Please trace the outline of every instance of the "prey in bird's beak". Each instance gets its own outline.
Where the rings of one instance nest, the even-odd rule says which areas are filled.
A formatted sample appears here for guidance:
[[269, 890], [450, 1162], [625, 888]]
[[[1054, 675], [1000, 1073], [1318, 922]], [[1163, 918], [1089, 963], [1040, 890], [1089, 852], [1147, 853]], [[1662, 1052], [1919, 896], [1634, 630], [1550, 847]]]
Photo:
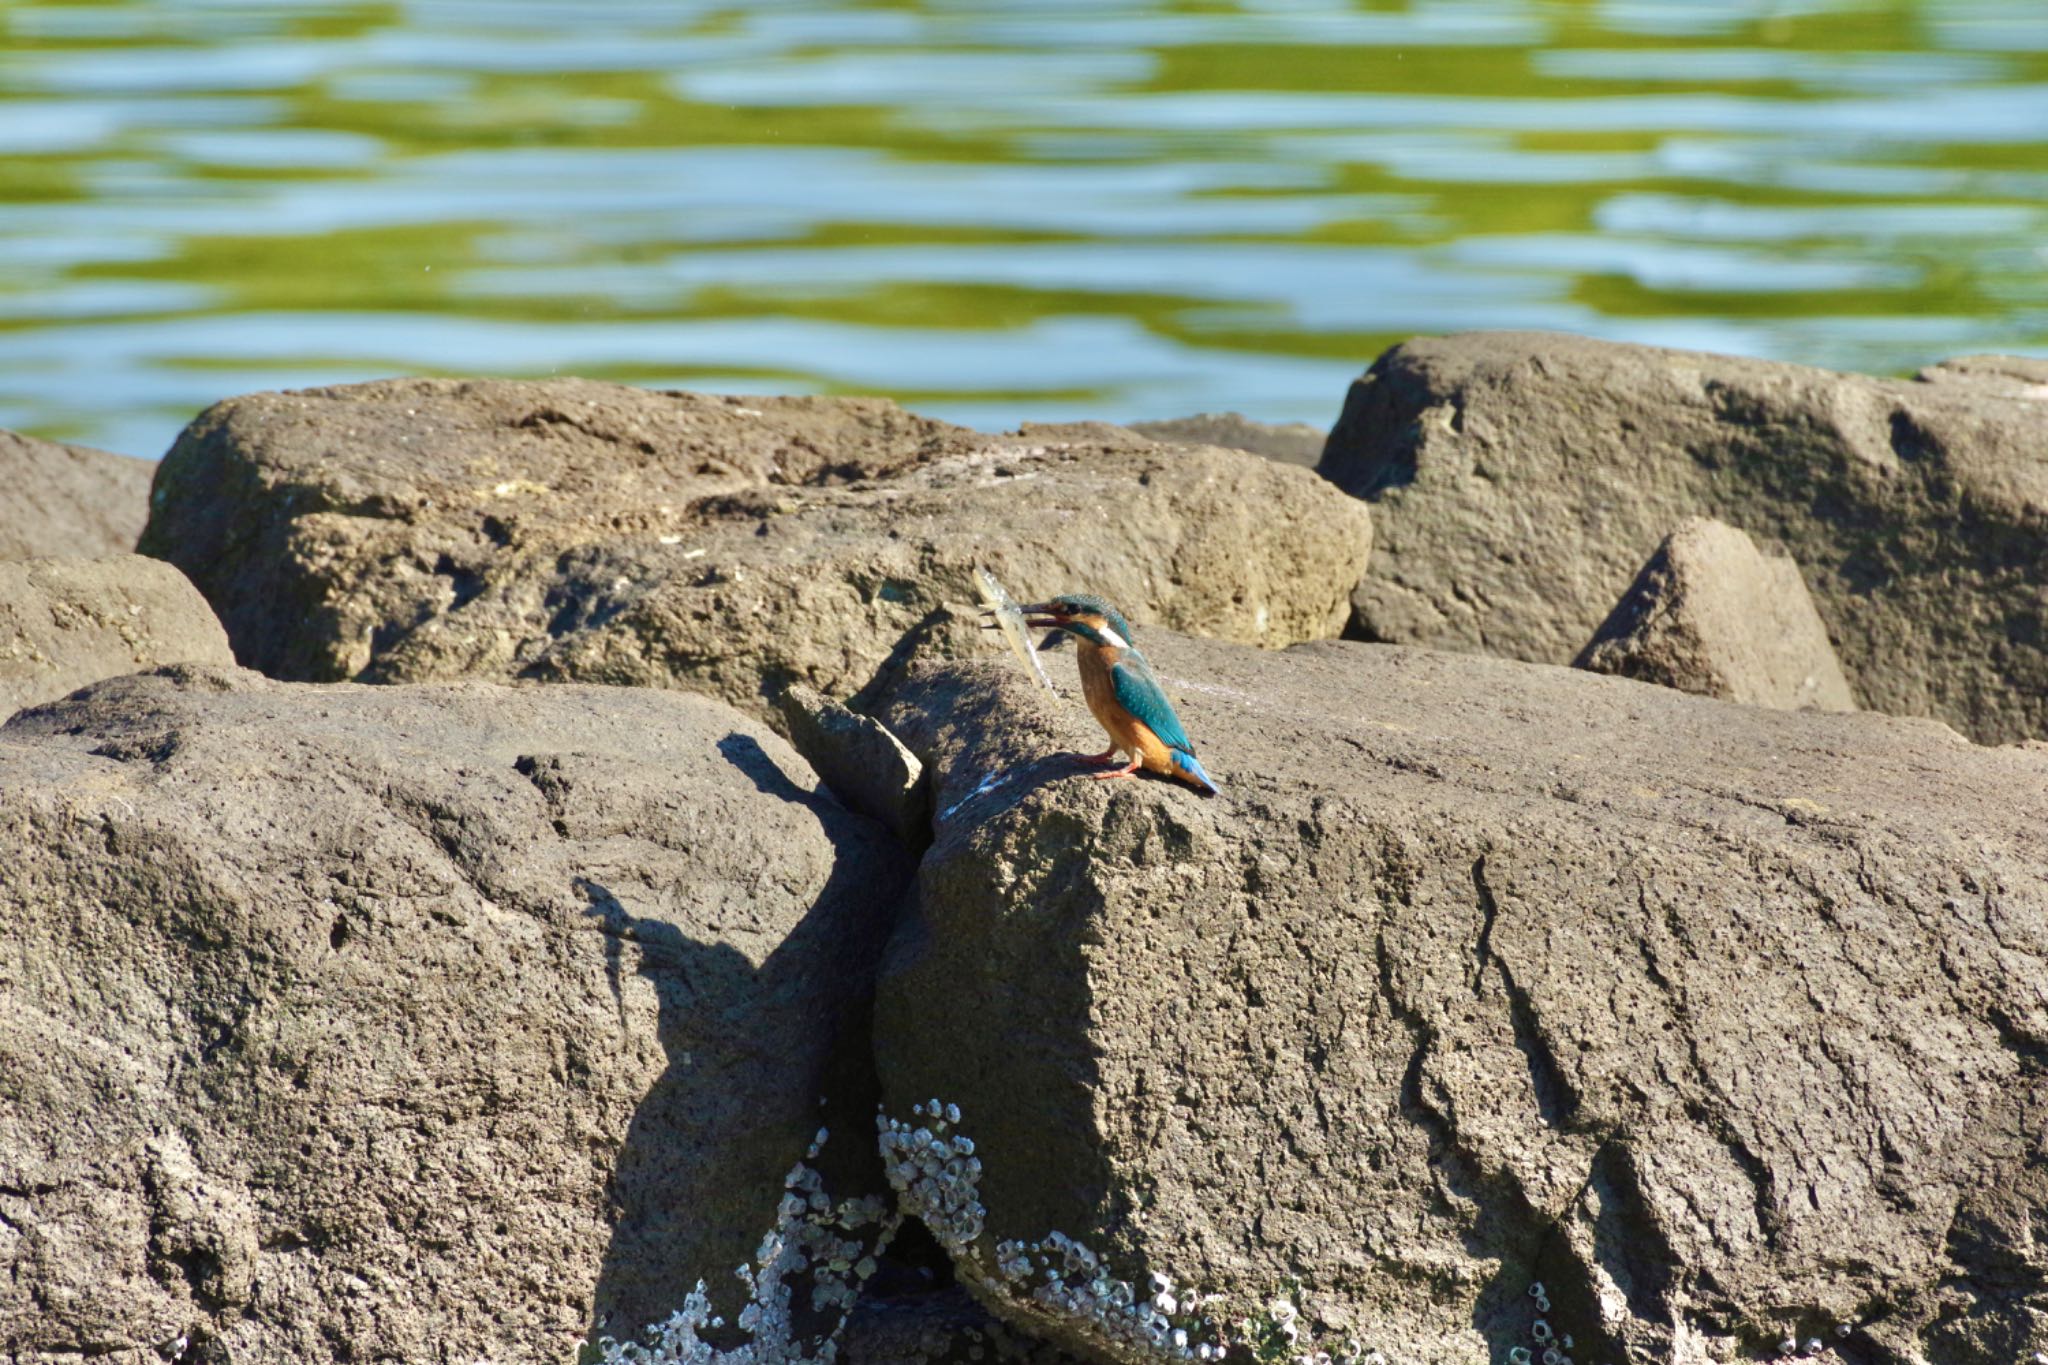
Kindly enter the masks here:
[[[1055, 628], [1072, 617], [1061, 612], [1053, 604], [1034, 604], [1021, 606], [1015, 609], [1025, 626], [1035, 629]], [[983, 629], [1001, 629], [1004, 609], [996, 607], [984, 606], [981, 610]]]
[[1056, 604], [1046, 603], [1020, 606], [1019, 610], [1026, 616], [1025, 624], [1033, 628], [1056, 628], [1071, 618], [1070, 614], [1062, 611]]

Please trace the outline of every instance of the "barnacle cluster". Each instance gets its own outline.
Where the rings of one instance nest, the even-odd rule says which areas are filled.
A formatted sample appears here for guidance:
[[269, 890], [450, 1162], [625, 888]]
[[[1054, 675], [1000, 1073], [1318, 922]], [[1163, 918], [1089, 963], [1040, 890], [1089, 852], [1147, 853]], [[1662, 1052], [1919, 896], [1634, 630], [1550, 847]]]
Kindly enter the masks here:
[[[648, 1327], [646, 1343], [619, 1343], [608, 1337], [600, 1338], [598, 1358], [608, 1365], [831, 1365], [838, 1353], [838, 1336], [865, 1280], [876, 1270], [875, 1255], [885, 1247], [901, 1221], [881, 1197], [873, 1195], [834, 1203], [816, 1170], [801, 1161], [788, 1174], [774, 1225], [759, 1245], [753, 1266], [740, 1266], [735, 1273], [747, 1289], [747, 1302], [735, 1321], [746, 1340], [726, 1350], [701, 1339], [702, 1330], [722, 1328], [726, 1321], [715, 1313], [702, 1280], [665, 1322]], [[811, 1283], [809, 1311], [823, 1315], [824, 1331], [805, 1331], [799, 1324], [798, 1288], [806, 1275]], [[829, 1135], [821, 1128], [807, 1155], [815, 1159]]]
[[1509, 1352], [1510, 1365], [1531, 1365], [1539, 1358], [1543, 1365], [1574, 1365], [1570, 1352], [1574, 1345], [1574, 1340], [1570, 1333], [1558, 1333], [1547, 1318], [1552, 1308], [1545, 1284], [1539, 1281], [1531, 1284], [1528, 1291], [1538, 1314], [1531, 1327], [1532, 1345], [1516, 1345]]
[[1260, 1365], [1385, 1365], [1385, 1360], [1379, 1351], [1364, 1352], [1357, 1342], [1347, 1338], [1334, 1353], [1316, 1340], [1312, 1329], [1304, 1326], [1298, 1300], [1302, 1284], [1291, 1279], [1260, 1311], [1239, 1323], [1242, 1338]]
[[1014, 1305], [1072, 1329], [1122, 1358], [1147, 1358], [1166, 1363], [1221, 1360], [1225, 1349], [1215, 1328], [1199, 1311], [1213, 1299], [1194, 1293], [1177, 1293], [1171, 1277], [1153, 1274], [1149, 1293], [1140, 1294], [1129, 1281], [1116, 1279], [1097, 1252], [1056, 1230], [1036, 1241], [1005, 1240], [996, 1244], [992, 1266], [981, 1242], [987, 1219], [978, 1188], [982, 1167], [972, 1139], [956, 1131], [960, 1110], [935, 1099], [915, 1109], [913, 1122], [878, 1116], [879, 1142], [885, 1169], [905, 1213], [919, 1217], [951, 1255], [961, 1276]]

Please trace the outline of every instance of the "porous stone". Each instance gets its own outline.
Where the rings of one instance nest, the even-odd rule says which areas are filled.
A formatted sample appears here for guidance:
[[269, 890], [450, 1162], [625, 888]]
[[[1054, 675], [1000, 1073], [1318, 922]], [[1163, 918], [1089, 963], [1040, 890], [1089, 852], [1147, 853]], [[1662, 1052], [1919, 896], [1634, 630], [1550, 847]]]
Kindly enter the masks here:
[[1746, 704], [1780, 709], [1855, 710], [1851, 692], [1794, 561], [1761, 553], [1745, 533], [1712, 519], [1692, 518], [1667, 537], [1575, 662], [1574, 666]]
[[1957, 383], [1989, 388], [2011, 396], [2039, 400], [2048, 400], [2048, 358], [1987, 354], [1953, 358], [1922, 369], [1915, 378], [1926, 383]]
[[1983, 743], [2048, 734], [2048, 404], [1989, 383], [1889, 381], [1786, 364], [1534, 333], [1478, 333], [1410, 341], [1387, 351], [1352, 388], [1319, 470], [1375, 507], [1377, 549], [1355, 597], [1357, 636], [1554, 663], [1569, 662], [1598, 626], [1662, 536], [1686, 516], [1713, 516], [1779, 548], [1797, 562], [1860, 705], [1892, 714], [1936, 716]]
[[876, 820], [905, 842], [921, 845], [928, 836], [928, 791], [921, 763], [878, 720], [859, 714], [801, 684], [791, 684], [779, 700], [791, 744], [826, 785], [849, 808]]
[[106, 681], [0, 727], [0, 1307], [0, 1341], [12, 1359], [569, 1360], [594, 1327], [624, 1338], [678, 1306], [700, 1276], [728, 1317], [740, 1306], [732, 1275], [776, 1222], [786, 1176], [827, 1121], [843, 1134], [816, 1163], [826, 1176], [886, 1194], [874, 1159], [865, 1013], [873, 958], [909, 866], [896, 842], [828, 797], [783, 740], [719, 702], [687, 694], [591, 687], [283, 685], [245, 671], [186, 667]]
[[0, 428], [0, 485], [7, 493], [0, 501], [0, 560], [61, 556], [106, 556], [131, 553], [146, 520], [155, 463], [82, 446], [46, 441]]
[[224, 630], [203, 597], [175, 567], [140, 555], [125, 554], [105, 559], [51, 558], [0, 562], [0, 720], [20, 708], [56, 698], [90, 682], [167, 663], [188, 662], [232, 666], [234, 662]]
[[1181, 444], [1206, 445], [1247, 451], [1289, 464], [1313, 468], [1321, 458], [1327, 436], [1326, 431], [1305, 423], [1262, 423], [1235, 412], [1198, 414], [1190, 417], [1129, 423], [1129, 429], [1154, 439]]
[[1974, 746], [1929, 721], [1751, 708], [1562, 668], [1388, 646], [1328, 642], [1268, 653], [1147, 630], [1143, 643], [1223, 794], [1207, 801], [1168, 781], [1087, 781], [1099, 731], [1077, 702], [1056, 703], [1003, 663], [913, 665], [881, 716], [932, 770], [937, 836], [884, 965], [875, 1033], [899, 1189], [953, 1240], [958, 1274], [1003, 1317], [1120, 1361], [1186, 1359], [1121, 1337], [1123, 1295], [1166, 1275], [1183, 1316], [1189, 1291], [1221, 1292], [1188, 1343], [1382, 1357], [1392, 1365], [1504, 1358], [1543, 1328], [1577, 1361], [1725, 1360], [1816, 1335], [1865, 1361], [1999, 1365], [2048, 1347], [2048, 1264], [2035, 1231], [2048, 1215], [2048, 874], [2039, 833], [2048, 752]]
[[1169, 447], [1109, 426], [1040, 427], [997, 438], [913, 416], [880, 399], [718, 398], [592, 383], [407, 380], [233, 399], [202, 414], [167, 456], [144, 549], [185, 567], [221, 615], [241, 661], [280, 678], [409, 681], [467, 675], [696, 688], [772, 718], [774, 697], [793, 680], [838, 697], [857, 696], [907, 641], [980, 651], [971, 570], [983, 564], [1018, 593], [1049, 593], [1086, 583], [1136, 616], [1253, 643], [1279, 645], [1338, 633], [1370, 547], [1368, 510], [1304, 471], [1213, 447]]

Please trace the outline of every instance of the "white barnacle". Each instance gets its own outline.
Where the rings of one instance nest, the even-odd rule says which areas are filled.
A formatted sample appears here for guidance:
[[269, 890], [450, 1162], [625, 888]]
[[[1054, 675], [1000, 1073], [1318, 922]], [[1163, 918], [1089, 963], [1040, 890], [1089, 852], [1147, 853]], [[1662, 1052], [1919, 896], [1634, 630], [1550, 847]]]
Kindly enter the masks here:
[[1817, 1355], [1823, 1348], [1823, 1342], [1817, 1337], [1807, 1339], [1804, 1349], [1806, 1355]]
[[1529, 1286], [1528, 1293], [1532, 1298], [1541, 1299], [1547, 1296], [1545, 1285], [1540, 1281], [1536, 1281]]
[[1534, 1321], [1532, 1328], [1532, 1336], [1537, 1342], [1542, 1343], [1550, 1341], [1553, 1335], [1552, 1329], [1547, 1320], [1540, 1318]]
[[1779, 1355], [1788, 1356], [1796, 1353], [1798, 1344], [1795, 1338], [1789, 1336], [1779, 1341]]

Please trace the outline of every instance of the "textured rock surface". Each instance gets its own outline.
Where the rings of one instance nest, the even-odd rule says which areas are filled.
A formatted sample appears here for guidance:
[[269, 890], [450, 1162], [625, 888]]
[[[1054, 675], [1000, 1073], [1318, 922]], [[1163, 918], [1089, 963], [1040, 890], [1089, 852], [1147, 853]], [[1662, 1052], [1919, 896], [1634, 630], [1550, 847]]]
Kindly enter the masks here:
[[838, 697], [858, 693], [912, 632], [969, 648], [977, 599], [967, 576], [978, 561], [1026, 595], [1088, 584], [1136, 616], [1238, 640], [1276, 645], [1339, 633], [1369, 549], [1368, 511], [1308, 473], [1232, 451], [1158, 445], [1115, 427], [1037, 428], [995, 438], [915, 417], [879, 400], [727, 399], [587, 383], [392, 381], [346, 388], [248, 396], [216, 406], [188, 428], [167, 458], [144, 548], [186, 568], [220, 613], [241, 662], [277, 677], [398, 681], [472, 675], [691, 687], [772, 716], [769, 700], [793, 680]]
[[1958, 357], [1924, 368], [1915, 378], [1928, 383], [1960, 383], [1993, 389], [2011, 396], [2048, 401], [2048, 358], [1982, 354]]
[[0, 560], [53, 556], [100, 556], [132, 552], [148, 514], [151, 480], [157, 466], [152, 462], [81, 446], [45, 441], [0, 429], [0, 487], [7, 491], [0, 503]]
[[1291, 464], [1314, 468], [1322, 455], [1328, 433], [1305, 423], [1265, 424], [1231, 412], [1216, 414], [1199, 414], [1191, 417], [1130, 423], [1129, 429], [1158, 440], [1180, 443], [1215, 446], [1246, 451]]
[[1985, 382], [1894, 382], [1763, 361], [1613, 344], [1551, 334], [1483, 333], [1408, 342], [1387, 352], [1353, 387], [1320, 471], [1375, 505], [1377, 550], [1356, 598], [1356, 628], [1363, 636], [1562, 664], [1584, 644], [1662, 537], [1685, 516], [1711, 515], [1781, 547], [1798, 563], [1861, 705], [1897, 715], [1933, 715], [1986, 743], [2048, 734], [2048, 405]]
[[876, 820], [908, 845], [921, 845], [929, 836], [929, 793], [921, 764], [878, 720], [857, 713], [803, 685], [795, 683], [778, 699], [792, 745], [820, 778], [848, 808]]
[[676, 1306], [699, 1275], [732, 1312], [732, 1273], [774, 1223], [784, 1174], [805, 1152], [848, 1034], [864, 1053], [866, 963], [907, 867], [892, 841], [824, 796], [782, 740], [713, 700], [606, 688], [286, 686], [240, 671], [185, 669], [113, 680], [11, 720], [0, 740], [0, 1230], [0, 1342], [13, 1359], [147, 1351], [186, 1335], [198, 1360], [568, 1360], [598, 1314], [620, 1335]]
[[1854, 710], [1853, 696], [1795, 564], [1789, 559], [1763, 555], [1745, 533], [1712, 519], [1692, 518], [1666, 538], [1573, 665], [1735, 702], [1785, 709]]
[[40, 559], [0, 563], [0, 720], [22, 707], [54, 699], [90, 682], [167, 663], [188, 662], [232, 666], [234, 662], [224, 630], [199, 592], [176, 568], [154, 559], [128, 554], [106, 559]]
[[[1074, 701], [1056, 707], [1012, 666], [952, 663], [910, 670], [883, 718], [932, 767], [940, 825], [920, 874], [918, 908], [893, 940], [877, 999], [877, 1059], [893, 1113], [934, 1095], [960, 1106], [987, 1219], [962, 1276], [997, 1275], [997, 1241], [1067, 1233], [1140, 1288], [1154, 1271], [1230, 1297], [1212, 1312], [1235, 1322], [1298, 1276], [1306, 1336], [1333, 1350], [1349, 1335], [1395, 1362], [1501, 1359], [1532, 1332], [1531, 1281], [1543, 1281], [1574, 1360], [1703, 1361], [1816, 1335], [1860, 1362], [2009, 1362], [2048, 1346], [2048, 1150], [2048, 882], [2039, 825], [2048, 751], [1976, 748], [1928, 721], [1745, 708], [1577, 671], [1391, 647], [1327, 642], [1269, 654], [1147, 631], [1143, 642], [1224, 793], [1207, 802], [1164, 782], [1091, 782], [1068, 752], [1093, 748], [1094, 725]], [[1007, 1316], [1073, 1326], [1073, 1321], [983, 1287]]]

